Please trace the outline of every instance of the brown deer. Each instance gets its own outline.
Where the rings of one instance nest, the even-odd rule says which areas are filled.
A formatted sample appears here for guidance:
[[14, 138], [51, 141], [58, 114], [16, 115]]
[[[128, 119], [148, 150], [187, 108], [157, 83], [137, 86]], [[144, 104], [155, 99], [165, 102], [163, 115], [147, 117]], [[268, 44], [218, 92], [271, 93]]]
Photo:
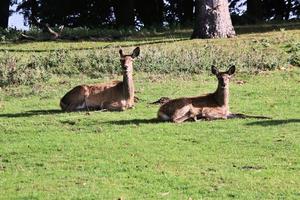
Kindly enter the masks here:
[[226, 72], [220, 72], [215, 66], [211, 66], [211, 72], [217, 77], [218, 81], [218, 85], [217, 90], [213, 93], [202, 96], [192, 97], [186, 97], [170, 100], [161, 106], [158, 112], [158, 119], [165, 121], [169, 121], [177, 123], [180, 123], [190, 119], [197, 120], [197, 118], [201, 118], [210, 120], [215, 119], [226, 119], [232, 116], [229, 110], [229, 81], [231, 77], [235, 71], [235, 66], [230, 67]]
[[111, 111], [122, 111], [134, 107], [134, 93], [133, 70], [133, 61], [140, 53], [140, 48], [138, 47], [133, 50], [133, 53], [129, 55], [125, 55], [121, 49], [119, 50], [121, 66], [123, 71], [123, 81], [115, 81], [108, 83], [97, 84], [89, 85], [81, 85], [77, 86], [65, 94], [65, 96], [61, 99], [60, 104], [61, 110], [71, 112], [71, 111], [94, 110], [103, 110], [103, 109]]

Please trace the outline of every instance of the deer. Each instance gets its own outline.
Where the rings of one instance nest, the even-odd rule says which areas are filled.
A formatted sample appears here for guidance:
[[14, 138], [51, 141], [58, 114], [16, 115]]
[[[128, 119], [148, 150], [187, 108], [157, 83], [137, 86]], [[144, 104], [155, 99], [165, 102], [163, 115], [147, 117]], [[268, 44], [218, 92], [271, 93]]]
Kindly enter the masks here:
[[163, 97], [159, 100], [152, 103], [157, 104], [161, 104], [157, 116], [158, 120], [166, 121], [170, 121], [176, 123], [180, 123], [185, 121], [192, 120], [196, 121], [199, 119], [211, 120], [222, 119], [245, 118], [268, 119], [272, 119], [271, 117], [261, 116], [249, 115], [238, 113], [231, 113], [229, 110], [229, 83], [232, 76], [235, 72], [236, 68], [235, 66], [231, 66], [227, 71], [223, 72], [219, 72], [218, 68], [212, 65], [211, 70], [212, 74], [214, 74], [218, 80], [218, 84], [217, 88], [215, 92], [200, 96], [192, 97], [186, 97], [174, 99], [171, 99], [167, 97]]
[[180, 123], [191, 119], [195, 121], [199, 118], [210, 120], [217, 119], [226, 119], [231, 116], [229, 109], [229, 82], [232, 76], [235, 72], [235, 66], [231, 66], [226, 72], [219, 72], [218, 68], [212, 65], [211, 72], [218, 78], [218, 85], [216, 91], [212, 93], [205, 95], [193, 97], [187, 97], [172, 99], [161, 105], [158, 112], [158, 119], [164, 121], [169, 121], [177, 123]]
[[107, 83], [103, 83], [88, 85], [80, 85], [75, 87], [69, 91], [61, 98], [60, 102], [60, 106], [62, 110], [67, 112], [91, 110], [123, 111], [134, 107], [135, 99], [134, 94], [135, 94], [133, 78], [133, 62], [135, 58], [139, 56], [140, 52], [140, 48], [136, 47], [131, 54], [124, 54], [122, 49], [119, 50], [121, 67], [123, 76], [123, 81], [114, 81]]

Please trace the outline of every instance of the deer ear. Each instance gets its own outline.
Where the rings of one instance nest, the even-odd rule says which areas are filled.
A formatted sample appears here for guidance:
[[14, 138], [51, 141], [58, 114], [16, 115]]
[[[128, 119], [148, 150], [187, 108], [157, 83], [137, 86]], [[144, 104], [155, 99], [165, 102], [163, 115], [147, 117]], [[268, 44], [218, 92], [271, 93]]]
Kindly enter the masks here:
[[121, 48], [119, 51], [120, 56], [122, 57], [124, 54], [123, 55], [123, 50]]
[[216, 68], [213, 64], [211, 67], [211, 70], [212, 74], [216, 75], [219, 74], [219, 70], [217, 68], [217, 66]]
[[132, 58], [138, 57], [140, 53], [140, 49], [141, 48], [137, 47], [133, 50], [132, 56], [131, 54]]
[[234, 65], [232, 66], [228, 69], [227, 74], [231, 75], [235, 73], [236, 67]]

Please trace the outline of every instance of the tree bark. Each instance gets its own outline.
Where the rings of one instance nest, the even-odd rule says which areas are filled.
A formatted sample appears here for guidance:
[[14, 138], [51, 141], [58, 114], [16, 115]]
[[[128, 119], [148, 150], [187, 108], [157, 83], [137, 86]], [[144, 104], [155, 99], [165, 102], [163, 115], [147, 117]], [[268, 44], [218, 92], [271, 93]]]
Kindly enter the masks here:
[[9, 10], [10, 0], [0, 0], [0, 27], [4, 29], [8, 27], [9, 14]]
[[234, 37], [235, 33], [230, 16], [228, 2], [227, 0], [195, 0], [195, 10], [196, 18], [195, 20], [194, 31], [191, 38], [223, 38]]

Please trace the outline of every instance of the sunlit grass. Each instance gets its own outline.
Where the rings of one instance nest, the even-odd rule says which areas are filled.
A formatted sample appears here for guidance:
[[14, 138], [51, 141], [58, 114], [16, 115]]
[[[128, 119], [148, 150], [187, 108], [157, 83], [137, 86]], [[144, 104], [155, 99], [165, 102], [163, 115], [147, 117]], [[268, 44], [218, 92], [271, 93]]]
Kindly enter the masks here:
[[[155, 34], [153, 38], [146, 34], [137, 38], [129, 38], [125, 41], [103, 42], [86, 41], [78, 42], [68, 42], [64, 41], [48, 42], [10, 43], [0, 44], [0, 83], [0, 199], [216, 199], [300, 199], [300, 193], [300, 126], [299, 53], [300, 30], [283, 30], [275, 32], [244, 34], [232, 39], [200, 40], [188, 40], [191, 30], [184, 30], [174, 35]], [[230, 107], [232, 112], [268, 116], [274, 119], [268, 120], [246, 119], [188, 122], [182, 124], [158, 123], [155, 119], [158, 106], [149, 104], [163, 96], [172, 97], [193, 96], [213, 92], [216, 87], [216, 78], [211, 75], [208, 70], [212, 63], [225, 70], [230, 64], [236, 64], [237, 72], [230, 84]], [[59, 110], [59, 99], [70, 89], [79, 84], [86, 83], [105, 82], [114, 79], [121, 80], [118, 52], [119, 47], [125, 47], [124, 51], [130, 53], [134, 46], [141, 46], [141, 54], [134, 64], [134, 79], [139, 101], [134, 109], [123, 112], [88, 112], [64, 113]]]
[[231, 111], [259, 115], [272, 116], [273, 120], [264, 120], [248, 119], [189, 122], [181, 124], [156, 123], [154, 119], [159, 106], [147, 104], [163, 96], [171, 97], [192, 96], [214, 91], [216, 84], [215, 78], [207, 73], [200, 75], [189, 75], [175, 77], [171, 75], [156, 75], [136, 73], [134, 77], [139, 101], [134, 109], [123, 112], [94, 112], [60, 113], [58, 103], [63, 94], [77, 84], [107, 81], [111, 79], [121, 79], [121, 77], [106, 77], [100, 80], [79, 77], [72, 79], [65, 77], [52, 78], [48, 84], [41, 83], [34, 86], [8, 87], [2, 89], [0, 96], [0, 190], [2, 199], [168, 199], [236, 198], [241, 199], [298, 199], [300, 184], [300, 134], [300, 110], [299, 69], [293, 68], [286, 71], [265, 72], [258, 75], [243, 73], [238, 70], [230, 86], [230, 103]]

